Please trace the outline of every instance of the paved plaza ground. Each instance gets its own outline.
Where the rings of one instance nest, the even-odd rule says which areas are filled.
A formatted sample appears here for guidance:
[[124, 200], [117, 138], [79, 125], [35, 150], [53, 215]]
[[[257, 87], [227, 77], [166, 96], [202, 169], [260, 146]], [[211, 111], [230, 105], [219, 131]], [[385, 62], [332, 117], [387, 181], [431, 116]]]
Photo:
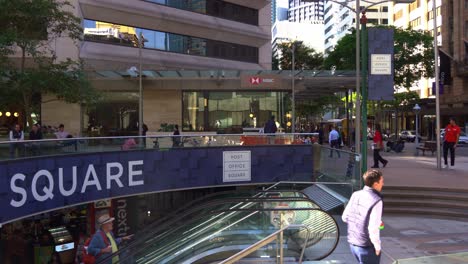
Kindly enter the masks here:
[[[468, 252], [468, 221], [447, 220], [440, 217], [410, 216], [388, 215], [384, 215], [385, 229], [381, 232], [383, 252], [381, 262], [383, 264], [393, 263], [396, 259], [402, 259], [461, 252]], [[456, 166], [452, 169], [438, 170], [436, 166], [436, 152], [433, 157], [430, 152], [423, 156], [415, 156], [415, 144], [406, 144], [404, 153], [383, 153], [383, 157], [389, 160], [387, 167], [382, 169], [385, 179], [385, 186], [412, 186], [448, 188], [468, 191], [468, 156], [463, 155], [468, 147], [462, 147], [457, 150], [462, 153], [456, 159]], [[339, 245], [333, 254], [325, 260], [336, 260], [340, 263], [356, 263], [351, 254], [346, 239], [346, 225], [337, 217], [340, 227], [341, 235]], [[468, 253], [465, 257], [454, 259], [453, 262], [437, 260], [417, 263], [438, 263], [443, 264], [460, 263], [468, 263]], [[373, 164], [372, 157], [368, 161], [369, 166]]]

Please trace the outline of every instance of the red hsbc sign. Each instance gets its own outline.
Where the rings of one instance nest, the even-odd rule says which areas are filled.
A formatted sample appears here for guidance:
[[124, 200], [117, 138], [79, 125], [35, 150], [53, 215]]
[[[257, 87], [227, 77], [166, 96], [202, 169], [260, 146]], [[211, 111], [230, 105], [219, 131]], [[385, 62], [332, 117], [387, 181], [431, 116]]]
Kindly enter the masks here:
[[262, 79], [259, 77], [250, 77], [250, 83], [254, 85], [259, 84], [260, 84]]
[[266, 88], [280, 88], [280, 80], [282, 80], [277, 77], [279, 76], [269, 75], [265, 75], [261, 76], [243, 76], [241, 77], [242, 87], [247, 87], [247, 88], [251, 87]]

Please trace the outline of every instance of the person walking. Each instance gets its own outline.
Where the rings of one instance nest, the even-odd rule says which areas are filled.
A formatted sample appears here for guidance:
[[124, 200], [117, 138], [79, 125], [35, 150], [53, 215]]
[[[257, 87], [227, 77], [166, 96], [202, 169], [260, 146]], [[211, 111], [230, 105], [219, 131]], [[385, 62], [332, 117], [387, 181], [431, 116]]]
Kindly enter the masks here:
[[373, 153], [374, 165], [370, 168], [379, 168], [379, 160], [383, 165], [384, 168], [388, 164], [388, 160], [383, 159], [381, 155], [380, 156], [380, 151], [384, 149], [383, 139], [382, 136], [381, 132], [381, 128], [379, 124], [376, 124], [375, 129], [373, 140], [373, 146], [372, 144], [373, 149]]
[[334, 126], [331, 126], [331, 130], [329, 134], [329, 144], [331, 148], [329, 157], [332, 158], [333, 156], [333, 149], [335, 148], [339, 159], [340, 157], [340, 153], [338, 150], [340, 146], [339, 145], [339, 133], [336, 131]]
[[456, 124], [455, 118], [451, 117], [449, 120], [449, 124], [446, 126], [445, 131], [443, 147], [444, 159], [444, 164], [443, 168], [448, 168], [448, 162], [447, 160], [448, 152], [450, 149], [450, 159], [451, 163], [450, 166], [454, 168], [455, 162], [455, 149], [457, 145], [459, 138], [461, 129]]
[[[99, 229], [93, 236], [87, 249], [87, 252], [92, 255], [96, 257], [96, 263], [101, 263], [101, 261], [108, 257], [112, 254], [118, 251], [118, 245], [124, 240], [129, 240], [133, 235], [126, 236], [121, 238], [115, 238], [112, 232], [113, 228], [113, 222], [116, 218], [110, 217], [107, 213], [98, 218], [97, 222]], [[114, 256], [105, 263], [119, 263], [119, 256]]]
[[342, 215], [342, 219], [347, 225], [347, 240], [350, 246], [350, 250], [360, 264], [376, 264], [380, 263], [381, 248], [380, 231], [383, 226], [382, 218], [383, 202], [381, 192], [384, 185], [384, 178], [381, 171], [373, 169], [364, 172], [363, 178], [365, 185], [363, 189], [353, 193]]

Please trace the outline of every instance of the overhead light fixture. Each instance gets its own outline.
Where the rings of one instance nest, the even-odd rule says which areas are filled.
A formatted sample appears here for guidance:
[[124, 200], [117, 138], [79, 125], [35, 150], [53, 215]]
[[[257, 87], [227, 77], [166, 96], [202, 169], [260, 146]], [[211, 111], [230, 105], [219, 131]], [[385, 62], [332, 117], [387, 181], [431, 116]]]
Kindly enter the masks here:
[[5, 114], [8, 118], [9, 116], [10, 118], [11, 114], [10, 112], [6, 112]]
[[16, 112], [14, 112], [14, 116], [17, 117], [20, 115]]

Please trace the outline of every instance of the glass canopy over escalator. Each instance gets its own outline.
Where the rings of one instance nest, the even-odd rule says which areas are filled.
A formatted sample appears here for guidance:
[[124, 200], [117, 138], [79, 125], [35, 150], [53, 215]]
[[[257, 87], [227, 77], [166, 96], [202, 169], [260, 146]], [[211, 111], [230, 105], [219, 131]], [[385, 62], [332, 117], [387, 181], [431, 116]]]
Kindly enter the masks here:
[[281, 257], [298, 260], [317, 260], [325, 257], [332, 253], [338, 243], [339, 233], [335, 220], [301, 192], [284, 188], [286, 186], [275, 186], [280, 189], [251, 192], [226, 192], [215, 194], [193, 202], [162, 220], [150, 225], [136, 235], [133, 242], [118, 252], [120, 263], [216, 263], [221, 262], [238, 253], [251, 247], [255, 244], [277, 235], [278, 239], [272, 241], [250, 251], [248, 258], [270, 258], [274, 260], [282, 252]]

